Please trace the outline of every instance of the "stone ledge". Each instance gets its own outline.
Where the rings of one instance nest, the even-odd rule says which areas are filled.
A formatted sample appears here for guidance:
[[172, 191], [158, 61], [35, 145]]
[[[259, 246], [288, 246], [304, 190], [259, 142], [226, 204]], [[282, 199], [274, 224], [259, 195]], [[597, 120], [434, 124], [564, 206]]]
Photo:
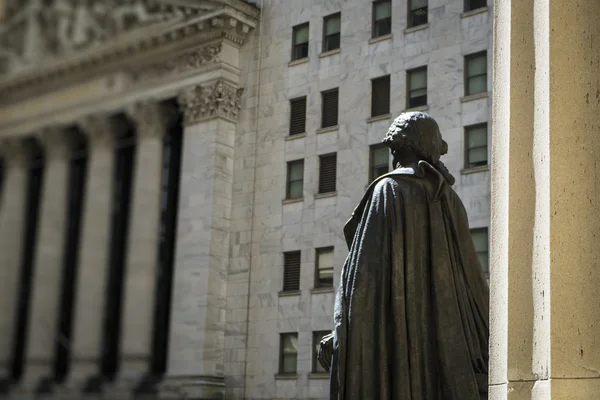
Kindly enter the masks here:
[[368, 118], [367, 119], [367, 123], [371, 123], [383, 120], [388, 120], [392, 118], [392, 114], [390, 113], [385, 114], [376, 116], [372, 116]]
[[311, 294], [320, 294], [335, 293], [335, 291], [333, 287], [328, 287], [318, 288], [319, 287], [311, 289]]
[[466, 18], [475, 15], [483, 13], [488, 11], [490, 7], [486, 6], [484, 7], [483, 7], [468, 11], [461, 13], [460, 16], [462, 18]]
[[335, 126], [326, 127], [317, 129], [316, 132], [318, 134], [335, 131], [339, 129], [339, 125], [333, 125]]
[[380, 36], [369, 39], [368, 43], [370, 44], [374, 44], [379, 42], [388, 40], [392, 40], [393, 37], [391, 33], [389, 34]]
[[288, 63], [288, 67], [290, 67], [303, 64], [308, 63], [309, 59], [310, 58], [306, 57], [301, 59], [291, 61]]
[[480, 99], [487, 98], [489, 97], [489, 92], [486, 91], [486, 92], [479, 93], [471, 95], [468, 95], [461, 98], [461, 102], [463, 103]]
[[291, 135], [287, 135], [285, 138], [286, 141], [288, 141], [303, 138], [307, 136], [307, 133], [305, 132], [303, 133]]
[[341, 48], [337, 48], [337, 49], [330, 50], [326, 52], [322, 52], [319, 56], [321, 58], [322, 58], [330, 56], [337, 54], [338, 54], [341, 52]]
[[415, 32], [429, 28], [429, 23], [425, 23], [417, 26], [409, 27], [411, 28], [406, 28], [404, 31], [405, 34], [409, 34]]
[[461, 174], [464, 175], [481, 172], [488, 171], [490, 170], [489, 165], [482, 165], [484, 166], [471, 167], [465, 168], [460, 171]]

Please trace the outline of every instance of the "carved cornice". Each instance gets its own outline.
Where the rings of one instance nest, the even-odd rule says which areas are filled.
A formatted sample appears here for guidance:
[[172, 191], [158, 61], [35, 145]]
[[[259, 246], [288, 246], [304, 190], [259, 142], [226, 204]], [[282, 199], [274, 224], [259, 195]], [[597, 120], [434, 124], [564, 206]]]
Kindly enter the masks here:
[[185, 125], [193, 125], [206, 120], [218, 117], [226, 119], [236, 123], [241, 104], [241, 97], [244, 89], [239, 89], [234, 85], [224, 80], [220, 79], [213, 84], [205, 86], [197, 85], [187, 88], [180, 93], [178, 97], [178, 101], [184, 112], [184, 121]]
[[87, 137], [92, 147], [112, 147], [119, 131], [123, 129], [123, 126], [113, 117], [102, 115], [89, 115], [78, 121], [77, 124]]
[[127, 109], [127, 114], [131, 120], [136, 124], [136, 134], [140, 137], [162, 137], [177, 119], [177, 109], [173, 106], [169, 104], [152, 101], [147, 101], [134, 104]]

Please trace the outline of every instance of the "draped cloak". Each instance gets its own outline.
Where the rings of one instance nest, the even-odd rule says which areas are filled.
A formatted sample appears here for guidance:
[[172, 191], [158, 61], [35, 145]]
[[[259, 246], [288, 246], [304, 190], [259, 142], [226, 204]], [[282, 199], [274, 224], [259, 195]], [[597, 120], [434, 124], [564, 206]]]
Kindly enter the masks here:
[[413, 168], [399, 168], [375, 180], [345, 226], [344, 233], [350, 251], [344, 265], [335, 303], [333, 350], [331, 373], [331, 400], [478, 400], [487, 397], [489, 321], [489, 290], [470, 234], [466, 212], [462, 202], [442, 174], [427, 162], [421, 161]]

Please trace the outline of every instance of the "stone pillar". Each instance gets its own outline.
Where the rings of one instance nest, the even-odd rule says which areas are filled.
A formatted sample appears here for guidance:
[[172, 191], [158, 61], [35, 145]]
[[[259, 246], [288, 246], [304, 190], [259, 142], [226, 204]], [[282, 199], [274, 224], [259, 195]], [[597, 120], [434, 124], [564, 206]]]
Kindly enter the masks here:
[[47, 383], [52, 377], [54, 356], [56, 347], [57, 334], [64, 254], [64, 246], [68, 200], [69, 145], [67, 132], [60, 128], [52, 128], [41, 131], [37, 136], [43, 146], [46, 157], [45, 177], [41, 197], [40, 222], [32, 281], [31, 306], [31, 313], [28, 326], [27, 348], [25, 354], [25, 367], [22, 382], [24, 389], [35, 389], [44, 379]]
[[233, 176], [235, 125], [241, 93], [234, 85], [226, 81], [220, 80], [211, 85], [191, 87], [180, 95], [180, 99], [185, 115], [184, 143], [183, 147], [175, 270], [174, 274], [167, 381], [164, 387], [164, 396], [178, 398], [184, 395], [191, 399], [215, 399], [224, 397], [224, 345], [227, 271], [229, 256], [229, 239]]
[[495, 16], [492, 217], [490, 399], [596, 399], [600, 397], [600, 335], [597, 324], [600, 319], [597, 294], [600, 283], [600, 242], [599, 225], [600, 137], [597, 133], [600, 123], [600, 79], [598, 73], [600, 62], [599, 26], [600, 10], [595, 1], [515, 0], [496, 1]]
[[125, 273], [121, 346], [120, 380], [128, 387], [135, 386], [148, 373], [152, 355], [154, 311], [155, 305], [161, 201], [163, 137], [177, 117], [177, 110], [166, 105], [155, 103], [137, 104], [129, 113], [130, 118], [135, 122], [138, 141], [136, 148], [134, 183], [132, 190], [131, 225], [128, 243], [127, 262]]
[[114, 137], [119, 127], [115, 121], [107, 117], [93, 117], [82, 120], [81, 127], [88, 137], [89, 155], [82, 221], [81, 250], [78, 271], [74, 316], [71, 366], [67, 387], [86, 385], [94, 386], [94, 382], [90, 378], [98, 376], [102, 354], [103, 321], [106, 298], [106, 285], [107, 281], [113, 182], [114, 158]]
[[22, 139], [11, 138], [0, 141], [0, 149], [4, 164], [4, 178], [0, 208], [0, 251], [2, 262], [0, 270], [0, 280], [3, 284], [3, 288], [0, 292], [0, 300], [1, 310], [7, 310], [0, 315], [0, 378], [4, 379], [10, 375], [10, 371], [13, 352], [13, 342], [16, 318], [17, 301], [22, 257], [23, 238], [25, 227], [25, 214], [28, 174], [28, 163], [30, 156], [30, 150]]

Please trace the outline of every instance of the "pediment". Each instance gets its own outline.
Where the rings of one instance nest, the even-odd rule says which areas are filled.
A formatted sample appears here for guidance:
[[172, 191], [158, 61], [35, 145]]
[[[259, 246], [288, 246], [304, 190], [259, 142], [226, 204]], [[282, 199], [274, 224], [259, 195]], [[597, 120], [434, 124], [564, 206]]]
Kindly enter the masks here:
[[241, 46], [245, 36], [257, 23], [258, 9], [241, 0], [12, 0], [6, 0], [5, 16], [0, 24], [0, 95], [10, 89], [21, 89], [25, 86], [63, 77], [74, 72], [92, 69], [100, 65], [124, 61], [128, 58], [181, 41], [197, 44], [215, 37], [226, 37]]

